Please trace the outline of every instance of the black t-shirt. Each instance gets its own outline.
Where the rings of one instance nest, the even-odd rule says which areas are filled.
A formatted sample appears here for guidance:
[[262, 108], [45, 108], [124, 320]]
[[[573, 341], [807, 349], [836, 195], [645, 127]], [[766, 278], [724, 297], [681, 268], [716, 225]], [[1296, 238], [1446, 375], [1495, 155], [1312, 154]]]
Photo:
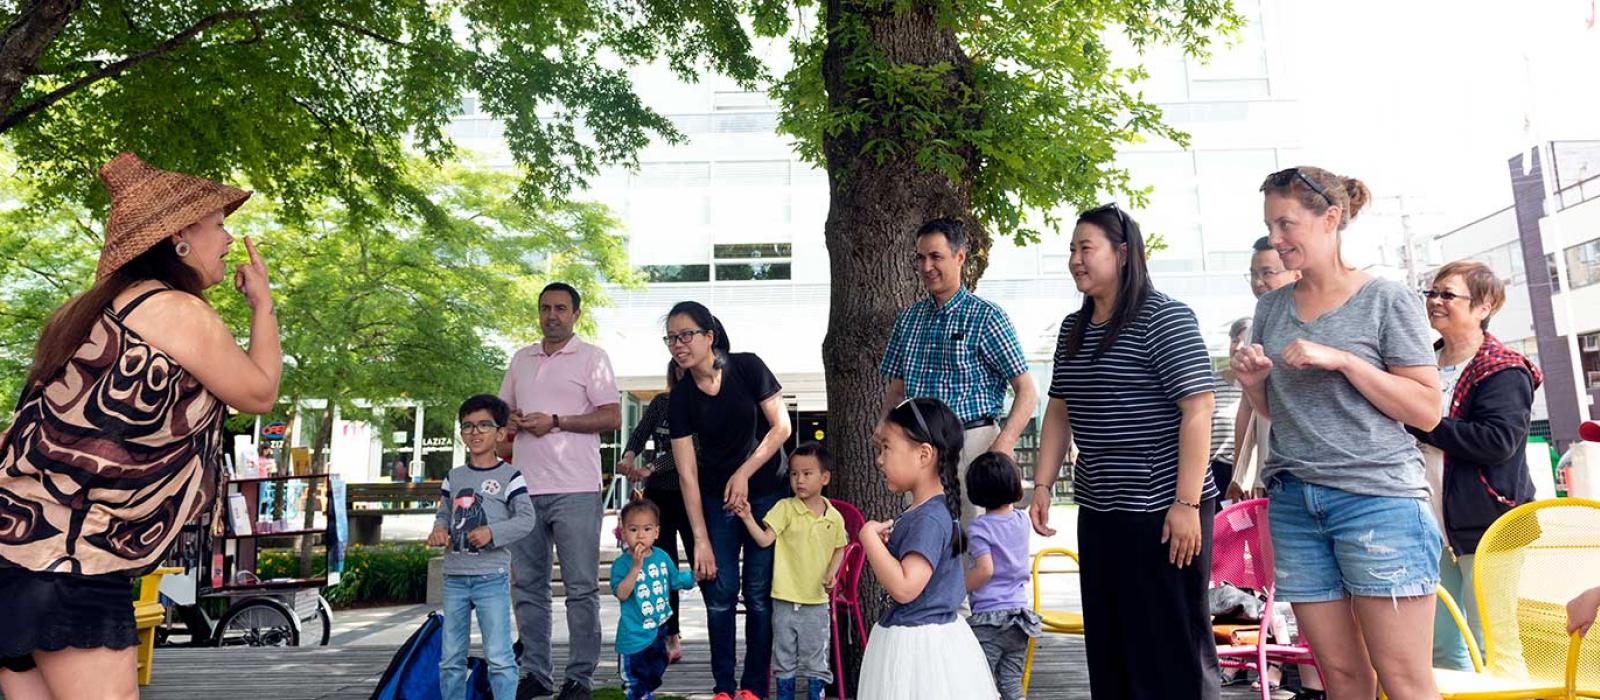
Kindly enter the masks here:
[[[727, 481], [757, 447], [771, 427], [760, 407], [761, 402], [781, 392], [781, 386], [760, 357], [749, 353], [736, 353], [727, 356], [722, 372], [721, 385], [717, 395], [709, 396], [700, 390], [691, 374], [686, 373], [670, 394], [669, 423], [673, 439], [698, 435], [697, 468], [701, 492], [719, 499]], [[773, 455], [749, 481], [749, 493], [752, 497], [769, 494], [785, 486], [779, 471], [781, 449]]]

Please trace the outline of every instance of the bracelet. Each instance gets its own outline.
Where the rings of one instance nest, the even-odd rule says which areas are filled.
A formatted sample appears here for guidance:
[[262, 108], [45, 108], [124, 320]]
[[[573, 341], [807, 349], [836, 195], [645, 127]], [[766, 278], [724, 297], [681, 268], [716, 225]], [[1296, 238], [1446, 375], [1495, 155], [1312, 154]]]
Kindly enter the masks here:
[[1198, 510], [1200, 509], [1200, 504], [1195, 502], [1189, 502], [1184, 500], [1180, 498], [1175, 498], [1175, 502], [1176, 504], [1192, 508]]

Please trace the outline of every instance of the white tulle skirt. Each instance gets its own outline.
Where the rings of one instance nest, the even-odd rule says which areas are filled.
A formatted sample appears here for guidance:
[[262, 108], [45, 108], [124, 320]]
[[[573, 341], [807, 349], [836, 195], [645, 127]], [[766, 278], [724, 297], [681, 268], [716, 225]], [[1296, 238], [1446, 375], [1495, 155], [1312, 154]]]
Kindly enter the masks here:
[[862, 665], [857, 697], [861, 700], [997, 700], [998, 694], [983, 651], [967, 623], [959, 619], [947, 624], [908, 627], [875, 625], [871, 632]]

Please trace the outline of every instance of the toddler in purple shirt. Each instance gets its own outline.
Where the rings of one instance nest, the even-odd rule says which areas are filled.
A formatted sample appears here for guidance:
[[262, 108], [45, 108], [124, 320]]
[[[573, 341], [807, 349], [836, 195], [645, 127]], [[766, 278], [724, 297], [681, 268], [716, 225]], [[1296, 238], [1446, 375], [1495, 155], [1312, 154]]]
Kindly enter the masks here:
[[1023, 699], [1022, 678], [1028, 641], [1040, 634], [1040, 618], [1031, 608], [1025, 591], [1028, 582], [1030, 527], [1028, 517], [1012, 505], [1023, 497], [1019, 467], [1006, 455], [987, 452], [973, 461], [966, 473], [966, 488], [969, 499], [987, 511], [968, 526], [968, 554], [972, 563], [966, 571], [966, 582], [972, 613], [968, 621], [986, 656], [1002, 700], [1019, 700]]

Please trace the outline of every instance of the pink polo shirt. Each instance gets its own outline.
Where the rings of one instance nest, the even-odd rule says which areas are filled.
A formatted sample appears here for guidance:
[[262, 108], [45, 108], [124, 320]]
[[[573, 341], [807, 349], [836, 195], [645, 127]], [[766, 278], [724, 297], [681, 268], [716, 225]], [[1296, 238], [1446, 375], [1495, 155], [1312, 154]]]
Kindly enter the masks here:
[[[619, 404], [620, 397], [608, 355], [601, 349], [575, 337], [553, 355], [546, 354], [541, 343], [535, 343], [518, 351], [511, 359], [499, 395], [516, 411], [564, 416], [589, 414], [602, 406]], [[600, 435], [557, 430], [538, 438], [531, 431], [519, 431], [515, 437], [513, 463], [523, 474], [531, 495], [597, 492], [601, 490]]]

